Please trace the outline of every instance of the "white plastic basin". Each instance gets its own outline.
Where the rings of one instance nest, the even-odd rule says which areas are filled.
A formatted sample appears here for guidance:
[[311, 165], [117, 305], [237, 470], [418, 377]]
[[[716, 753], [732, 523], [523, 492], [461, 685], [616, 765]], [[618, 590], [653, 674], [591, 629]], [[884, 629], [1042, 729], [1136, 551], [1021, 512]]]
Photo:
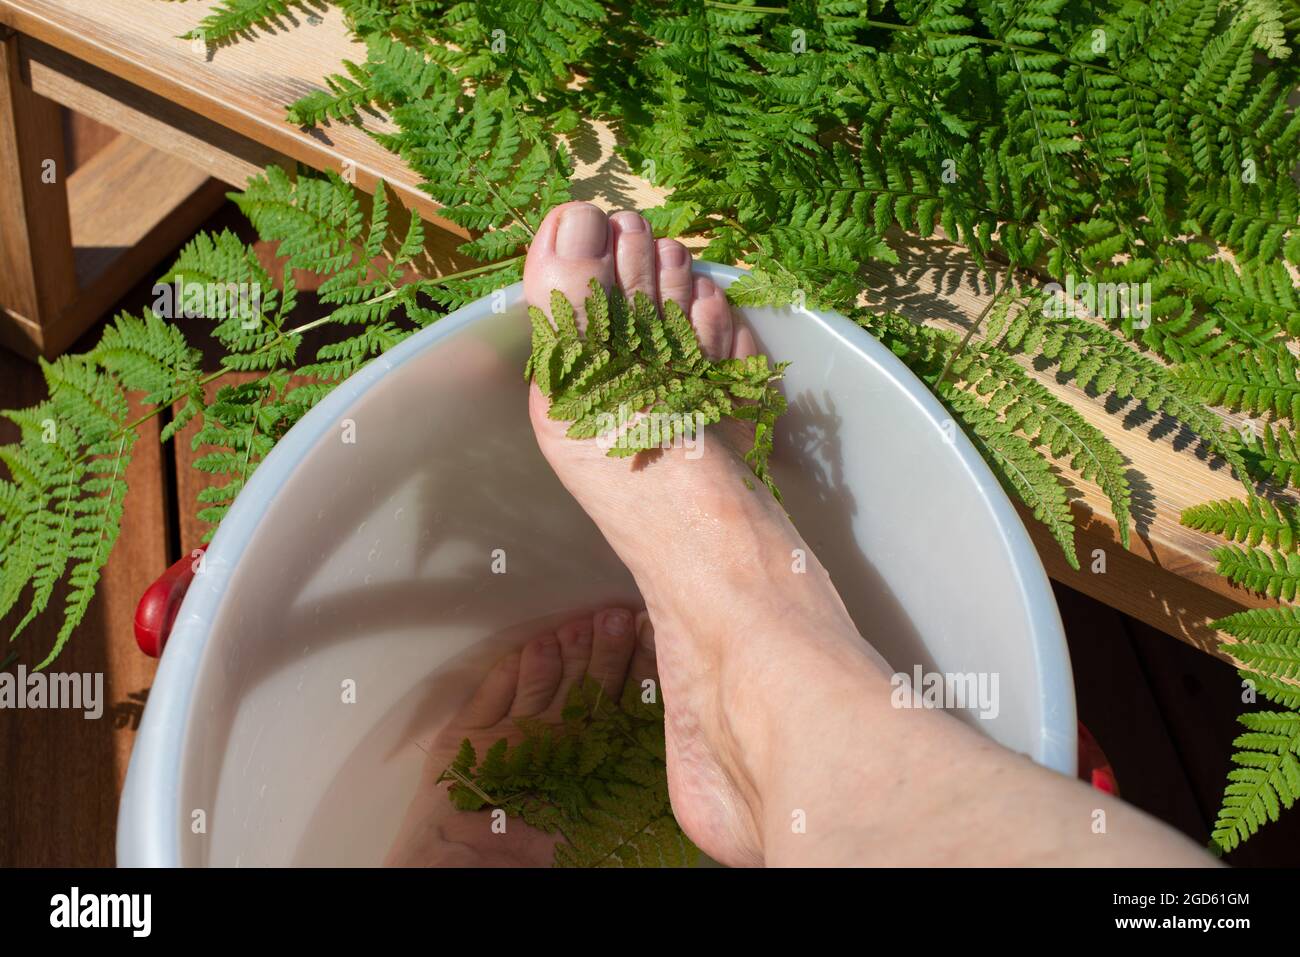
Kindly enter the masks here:
[[[423, 754], [415, 742], [462, 703], [485, 668], [506, 648], [582, 610], [637, 597], [630, 577], [545, 464], [530, 433], [521, 371], [529, 348], [521, 288], [507, 289], [504, 313], [480, 300], [415, 335], [337, 388], [277, 445], [233, 505], [185, 599], [158, 671], [134, 749], [119, 816], [118, 859], [120, 865], [379, 864], [415, 787]], [[756, 309], [743, 311], [765, 353], [792, 362], [784, 386], [792, 408], [782, 425], [774, 468], [789, 511], [830, 572], [861, 630], [898, 670], [997, 673], [1000, 700], [996, 719], [962, 716], [1005, 745], [1067, 775], [1075, 771], [1076, 725], [1069, 657], [1049, 583], [1020, 520], [995, 478], [940, 405], [895, 356], [855, 325], [837, 314]], [[725, 286], [740, 274], [728, 267], [702, 263], [695, 268]], [[491, 573], [496, 549], [505, 550], [506, 574]], [[343, 701], [350, 681], [356, 703]]]

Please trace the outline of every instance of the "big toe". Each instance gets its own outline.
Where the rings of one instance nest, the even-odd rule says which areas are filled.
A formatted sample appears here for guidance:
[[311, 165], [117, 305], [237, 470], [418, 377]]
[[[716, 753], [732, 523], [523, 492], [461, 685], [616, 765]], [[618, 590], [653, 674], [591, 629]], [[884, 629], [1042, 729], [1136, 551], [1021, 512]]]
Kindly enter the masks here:
[[590, 293], [589, 282], [595, 277], [607, 290], [615, 281], [615, 266], [613, 232], [610, 222], [603, 211], [590, 203], [574, 201], [555, 207], [546, 216], [537, 231], [527, 256], [524, 271], [524, 288], [527, 301], [549, 315], [552, 290], [558, 290], [576, 306], [580, 327], [586, 322], [581, 304]]

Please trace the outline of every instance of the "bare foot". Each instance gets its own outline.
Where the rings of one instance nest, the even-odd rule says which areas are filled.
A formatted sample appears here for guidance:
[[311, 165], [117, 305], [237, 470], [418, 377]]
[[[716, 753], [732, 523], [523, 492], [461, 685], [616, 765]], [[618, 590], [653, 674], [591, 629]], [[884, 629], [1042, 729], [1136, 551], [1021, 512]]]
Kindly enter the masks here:
[[[635, 577], [653, 623], [665, 705], [669, 786], [674, 812], [687, 835], [711, 858], [732, 866], [764, 863], [758, 780], [770, 772], [763, 724], [793, 702], [755, 709], [739, 691], [758, 669], [789, 667], [792, 682], [800, 672], [796, 658], [811, 648], [845, 668], [889, 672], [883, 661], [860, 637], [827, 575], [768, 490], [753, 481], [741, 453], [750, 440], [742, 424], [729, 420], [705, 430], [702, 455], [674, 448], [652, 458], [609, 458], [595, 440], [575, 441], [564, 435], [568, 424], [548, 419], [549, 403], [534, 384], [530, 396], [530, 414], [541, 451]], [[591, 278], [630, 297], [639, 290], [660, 303], [673, 299], [690, 318], [704, 352], [712, 358], [741, 357], [757, 351], [750, 331], [735, 321], [723, 291], [707, 278], [692, 275], [689, 252], [677, 241], [656, 239], [640, 214], [626, 210], [609, 217], [591, 204], [576, 202], [554, 208], [540, 226], [526, 262], [524, 283], [527, 301], [549, 313], [550, 291], [558, 288], [577, 306], [586, 297]], [[732, 642], [746, 642], [745, 656], [725, 653]], [[792, 644], [791, 621], [808, 637]], [[800, 555], [808, 563], [804, 575], [792, 572]]]
[[553, 633], [540, 636], [495, 664], [467, 705], [431, 742], [418, 790], [385, 863], [391, 866], [550, 866], [558, 838], [512, 819], [504, 834], [492, 832], [490, 813], [457, 811], [448, 800], [447, 787], [437, 779], [452, 762], [463, 740], [468, 738], [480, 753], [503, 737], [515, 744], [523, 735], [515, 724], [521, 717], [558, 725], [569, 690], [586, 675], [596, 681], [608, 696], [616, 700], [629, 680], [657, 679], [652, 631], [646, 626], [638, 637], [636, 616], [627, 609], [611, 608], [564, 624]]

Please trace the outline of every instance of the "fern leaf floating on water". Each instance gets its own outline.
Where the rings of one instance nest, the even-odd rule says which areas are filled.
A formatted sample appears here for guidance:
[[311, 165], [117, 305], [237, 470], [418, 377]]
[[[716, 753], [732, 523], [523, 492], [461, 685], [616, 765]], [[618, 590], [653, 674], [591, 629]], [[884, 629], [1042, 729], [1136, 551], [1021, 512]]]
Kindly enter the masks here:
[[629, 681], [619, 702], [612, 701], [589, 676], [570, 691], [563, 714], [563, 727], [554, 728], [535, 721], [520, 720], [523, 740], [512, 746], [503, 738], [491, 745], [480, 760], [470, 740], [464, 740], [454, 761], [438, 780], [451, 782], [449, 798], [456, 809], [472, 812], [494, 807], [544, 832], [561, 834], [566, 840], [555, 849], [555, 867], [691, 867], [701, 856], [675, 820], [668, 797], [663, 706], [658, 702], [643, 702], [638, 685]]

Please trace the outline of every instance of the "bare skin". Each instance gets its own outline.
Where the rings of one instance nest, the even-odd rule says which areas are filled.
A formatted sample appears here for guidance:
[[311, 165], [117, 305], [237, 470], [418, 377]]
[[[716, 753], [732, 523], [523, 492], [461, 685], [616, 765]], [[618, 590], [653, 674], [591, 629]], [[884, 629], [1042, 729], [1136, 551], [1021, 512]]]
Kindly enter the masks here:
[[[891, 670], [854, 625], [823, 567], [766, 489], [746, 485], [749, 470], [740, 456], [746, 438], [732, 423], [707, 431], [703, 455], [688, 458], [683, 449], [668, 450], [648, 460], [609, 459], [595, 442], [567, 439], [564, 424], [547, 419], [547, 400], [533, 386], [528, 407], [540, 449], [568, 490], [585, 509], [635, 578], [648, 612], [666, 712], [669, 787], [675, 814], [687, 834], [713, 859], [728, 865], [1195, 865], [1212, 863], [1209, 856], [1176, 832], [1131, 807], [1008, 751], [941, 711], [892, 707]], [[607, 215], [588, 203], [569, 203], [552, 210], [539, 228], [525, 267], [526, 299], [547, 312], [552, 288], [580, 302], [590, 281], [677, 302], [690, 317], [703, 349], [714, 358], [755, 352], [754, 342], [714, 283], [691, 274], [689, 252], [677, 242], [654, 239], [648, 223], [634, 211]], [[792, 549], [806, 550], [807, 573], [791, 573]], [[655, 515], [657, 534], [645, 535], [643, 516]], [[1104, 811], [1105, 833], [1096, 833], [1097, 811]]]
[[544, 633], [496, 663], [464, 708], [429, 742], [420, 785], [386, 861], [391, 866], [550, 866], [557, 838], [517, 822], [510, 822], [504, 834], [492, 832], [486, 814], [456, 811], [437, 779], [452, 762], [463, 739], [469, 739], [480, 755], [502, 737], [515, 744], [522, 736], [516, 719], [526, 718], [559, 726], [569, 690], [586, 675], [593, 679], [610, 698], [617, 699], [626, 682], [657, 678], [652, 635], [646, 615], [621, 608], [611, 608], [564, 623], [552, 633]]

